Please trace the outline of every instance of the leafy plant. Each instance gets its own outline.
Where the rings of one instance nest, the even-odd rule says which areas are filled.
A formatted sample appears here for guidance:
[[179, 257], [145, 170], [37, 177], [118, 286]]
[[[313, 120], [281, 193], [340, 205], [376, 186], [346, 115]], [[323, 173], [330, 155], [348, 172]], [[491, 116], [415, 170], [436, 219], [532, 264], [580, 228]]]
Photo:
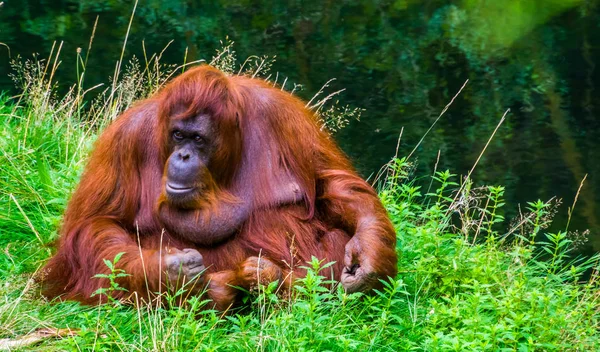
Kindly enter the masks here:
[[127, 274], [124, 269], [117, 268], [117, 264], [124, 253], [125, 252], [121, 252], [116, 255], [112, 261], [105, 259], [103, 261], [110, 271], [110, 274], [98, 274], [94, 275], [94, 278], [103, 279], [108, 279], [109, 283], [109, 287], [103, 287], [96, 290], [92, 295], [92, 296], [100, 295], [107, 298], [110, 302], [115, 303], [119, 303], [113, 298], [112, 294], [116, 291], [127, 291], [127, 289], [121, 287], [117, 281], [119, 278], [123, 278], [131, 275]]

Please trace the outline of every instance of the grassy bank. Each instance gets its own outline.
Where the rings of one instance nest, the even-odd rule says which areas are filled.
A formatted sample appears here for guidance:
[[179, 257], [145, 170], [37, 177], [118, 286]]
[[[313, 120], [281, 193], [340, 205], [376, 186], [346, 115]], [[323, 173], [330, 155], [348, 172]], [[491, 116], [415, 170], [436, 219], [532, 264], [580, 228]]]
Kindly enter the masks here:
[[148, 64], [145, 68], [131, 66], [119, 81], [93, 102], [83, 99], [86, 92], [76, 86], [64, 97], [53, 96], [49, 80], [55, 64], [41, 65], [31, 62], [17, 73], [24, 95], [18, 99], [0, 98], [0, 338], [16, 339], [42, 328], [72, 329], [74, 335], [61, 339], [47, 339], [23, 349], [58, 350], [100, 350], [229, 351], [262, 350], [271, 351], [422, 350], [427, 351], [568, 350], [595, 351], [600, 339], [597, 277], [595, 273], [586, 282], [580, 282], [582, 273], [596, 267], [598, 258], [574, 260], [568, 256], [580, 238], [568, 232], [544, 233], [557, 206], [554, 202], [536, 202], [529, 204], [519, 219], [504, 220], [502, 214], [503, 205], [503, 187], [475, 187], [446, 171], [434, 173], [424, 186], [417, 186], [410, 176], [415, 166], [405, 159], [393, 159], [384, 171], [385, 179], [378, 185], [381, 197], [397, 229], [400, 274], [384, 290], [372, 296], [346, 295], [339, 287], [332, 290], [324, 288], [318, 270], [324, 263], [306, 263], [314, 269], [299, 283], [290, 298], [277, 297], [269, 287], [252, 296], [246, 311], [224, 316], [216, 312], [202, 309], [205, 302], [193, 299], [187, 307], [135, 307], [112, 304], [95, 307], [84, 307], [72, 302], [45, 302], [31, 277], [51, 254], [63, 210], [85, 164], [85, 158], [99, 132], [116, 116], [135, 100], [153, 92], [168, 77]]

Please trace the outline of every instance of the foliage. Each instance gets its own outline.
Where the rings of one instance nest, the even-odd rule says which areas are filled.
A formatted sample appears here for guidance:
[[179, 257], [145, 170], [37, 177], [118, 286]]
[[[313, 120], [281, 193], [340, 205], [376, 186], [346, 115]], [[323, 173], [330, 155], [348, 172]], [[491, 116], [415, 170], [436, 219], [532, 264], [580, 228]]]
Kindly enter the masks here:
[[[594, 63], [600, 61], [599, 0], [398, 0], [314, 1], [149, 0], [137, 2], [132, 27], [128, 28], [134, 1], [112, 0], [49, 1], [45, 0], [6, 0], [0, 10], [0, 42], [9, 46], [11, 55], [49, 52], [53, 42], [63, 43], [63, 63], [56, 73], [63, 90], [69, 89], [64, 82], [71, 82], [79, 60], [78, 49], [86, 59], [86, 64], [96, 69], [87, 71], [84, 89], [91, 89], [111, 75], [124, 48], [124, 56], [143, 58], [144, 52], [159, 52], [164, 63], [190, 62], [208, 56], [220, 47], [223, 37], [235, 41], [239, 57], [249, 57], [257, 51], [277, 60], [269, 71], [276, 77], [280, 71], [289, 75], [289, 82], [303, 82], [303, 90], [297, 93], [307, 99], [331, 78], [336, 78], [334, 89], [347, 88], [338, 109], [322, 111], [333, 115], [349, 104], [363, 108], [370, 113], [361, 123], [352, 123], [336, 135], [342, 146], [366, 177], [375, 171], [391, 157], [381, 150], [394, 150], [398, 131], [405, 126], [401, 148], [412, 148], [437, 116], [438, 111], [468, 78], [470, 83], [426, 143], [419, 150], [421, 177], [437, 161], [441, 168], [463, 173], [471, 166], [483, 139], [493, 130], [500, 113], [510, 107], [512, 112], [482, 160], [485, 166], [474, 171], [476, 180], [506, 185], [506, 200], [514, 203], [536, 198], [569, 198], [585, 174], [600, 175], [600, 164], [595, 162], [600, 135], [595, 116], [598, 73]], [[590, 177], [581, 198], [584, 210], [574, 215], [573, 222], [594, 231], [600, 229], [597, 188], [600, 177]], [[0, 89], [9, 89], [9, 50], [0, 49]], [[342, 119], [326, 127], [338, 129], [349, 122]], [[517, 215], [516, 208], [506, 208], [511, 216]], [[128, 45], [122, 45], [124, 33], [128, 33]], [[567, 218], [561, 212], [558, 216], [561, 223]], [[441, 158], [434, 160], [439, 149]], [[93, 45], [88, 45], [93, 32]]]
[[[221, 40], [226, 37], [235, 42], [239, 57], [249, 57], [257, 51], [277, 60], [269, 71], [282, 82], [286, 79], [278, 73], [285, 72], [291, 82], [303, 82], [303, 90], [297, 93], [308, 100], [328, 79], [337, 78], [332, 89], [346, 88], [344, 99], [337, 109], [322, 111], [332, 115], [344, 110], [347, 104], [364, 108], [370, 115], [359, 123], [352, 123], [336, 135], [342, 146], [365, 176], [374, 172], [391, 157], [381, 150], [394, 150], [398, 132], [405, 126], [401, 147], [412, 148], [434, 120], [439, 110], [468, 78], [468, 86], [419, 151], [421, 169], [416, 171], [422, 177], [436, 161], [441, 168], [463, 173], [471, 166], [483, 139], [493, 130], [500, 113], [510, 107], [512, 111], [481, 162], [486, 166], [475, 170], [475, 179], [506, 185], [506, 200], [514, 203], [536, 198], [569, 198], [585, 174], [600, 175], [600, 164], [595, 162], [600, 134], [595, 118], [598, 72], [594, 63], [600, 61], [599, 0], [398, 0], [314, 1], [149, 0], [137, 2], [132, 28], [128, 27], [134, 5], [134, 1], [110, 0], [49, 1], [45, 0], [5, 0], [0, 10], [0, 41], [11, 49], [0, 46], [0, 89], [10, 89], [8, 55], [29, 55], [33, 52], [50, 52], [53, 42], [62, 43], [62, 64], [56, 72], [62, 91], [67, 90], [82, 55], [93, 70], [88, 70], [83, 90], [107, 81], [123, 51], [126, 58], [144, 57], [144, 52], [158, 52], [165, 63], [191, 62], [208, 56], [221, 47]], [[595, 231], [600, 228], [598, 208], [598, 177], [590, 177], [581, 198], [584, 210], [575, 214], [572, 222]], [[337, 129], [349, 123], [344, 118], [326, 127]], [[511, 216], [517, 215], [516, 208], [506, 208]], [[95, 88], [87, 96], [92, 97], [101, 89]], [[561, 212], [558, 216], [561, 223], [567, 218]], [[127, 45], [123, 45], [124, 33], [128, 33]], [[441, 158], [434, 160], [439, 149]]]
[[[399, 274], [373, 295], [346, 294], [340, 286], [331, 283], [318, 273], [330, 264], [314, 260], [307, 264], [308, 273], [287, 296], [274, 294], [275, 286], [262, 287], [251, 295], [246, 308], [224, 314], [206, 308], [207, 303], [193, 296], [183, 307], [173, 304], [128, 306], [118, 303], [86, 308], [72, 302], [44, 302], [31, 279], [32, 275], [51, 254], [50, 244], [56, 239], [56, 230], [69, 193], [76, 183], [92, 141], [114, 114], [128, 106], [130, 99], [114, 99], [125, 94], [108, 94], [95, 105], [86, 107], [78, 103], [81, 90], [75, 89], [72, 98], [39, 93], [39, 87], [51, 87], [46, 77], [33, 74], [20, 100], [0, 99], [1, 146], [0, 225], [2, 236], [0, 262], [0, 338], [13, 338], [43, 326], [75, 328], [77, 335], [73, 338], [43, 341], [39, 349], [50, 350], [248, 351], [368, 350], [381, 351], [414, 350], [433, 351], [562, 350], [594, 350], [600, 341], [597, 264], [599, 257], [573, 258], [574, 240], [568, 232], [547, 232], [554, 202], [530, 202], [527, 210], [507, 232], [503, 231], [504, 187], [474, 187], [470, 180], [459, 181], [450, 171], [436, 171], [427, 190], [412, 178], [414, 164], [405, 158], [394, 158], [382, 172], [386, 177], [379, 183], [380, 196], [398, 232]], [[150, 91], [142, 84], [132, 96], [142, 96]], [[116, 279], [122, 272], [112, 272], [114, 285], [105, 290], [119, 289]], [[581, 283], [584, 272], [593, 271], [591, 278]], [[105, 109], [103, 101], [113, 100], [113, 106]], [[120, 258], [105, 258], [108, 266]], [[131, 85], [117, 84], [118, 89], [130, 89]], [[177, 302], [177, 293], [166, 302]]]
[[112, 296], [113, 292], [118, 291], [127, 291], [127, 289], [121, 286], [117, 281], [117, 279], [125, 277], [130, 276], [130, 274], [128, 274], [122, 269], [116, 267], [116, 265], [122, 256], [126, 252], [121, 252], [116, 255], [112, 261], [107, 259], [103, 259], [105, 265], [109, 268], [110, 272], [109, 274], [98, 274], [94, 275], [94, 278], [103, 279], [109, 279], [109, 287], [102, 287], [96, 290], [92, 295], [93, 296], [100, 295], [109, 298], [107, 299], [113, 303], [116, 303], [116, 301]]

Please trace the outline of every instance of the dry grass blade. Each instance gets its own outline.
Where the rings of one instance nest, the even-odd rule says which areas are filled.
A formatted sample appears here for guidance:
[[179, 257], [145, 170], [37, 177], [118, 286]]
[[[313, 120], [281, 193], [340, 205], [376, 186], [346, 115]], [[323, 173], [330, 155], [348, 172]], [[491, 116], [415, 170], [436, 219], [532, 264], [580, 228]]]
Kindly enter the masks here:
[[10, 48], [7, 44], [0, 42], [0, 46], [3, 46], [7, 48], [8, 52], [9, 59], [11, 57], [11, 53]]
[[582, 188], [586, 180], [588, 175], [586, 174], [583, 178], [576, 193], [572, 206], [568, 209], [568, 218], [566, 228], [565, 230], [568, 230], [571, 220], [574, 208], [575, 208], [578, 199]]
[[[458, 198], [468, 181], [469, 181], [472, 174], [479, 162], [481, 158], [487, 149], [491, 141], [494, 137], [498, 130], [505, 120], [507, 115], [510, 111], [510, 109], [507, 109], [498, 123], [495, 128], [475, 162], [458, 191], [457, 191], [452, 203], [454, 203]], [[451, 205], [448, 210], [452, 209]]]
[[418, 148], [428, 134], [433, 128], [449, 108], [460, 94], [470, 80], [467, 79], [456, 94], [454, 96], [448, 104], [447, 104], [439, 115], [433, 123], [421, 138], [417, 144], [413, 149], [406, 159], [409, 160], [410, 158]]
[[70, 337], [76, 335], [76, 330], [66, 329], [42, 328], [23, 336], [19, 338], [11, 339], [10, 338], [0, 339], [0, 350], [10, 351], [14, 349], [20, 349], [28, 347], [41, 342], [48, 339], [55, 338], [61, 338]]

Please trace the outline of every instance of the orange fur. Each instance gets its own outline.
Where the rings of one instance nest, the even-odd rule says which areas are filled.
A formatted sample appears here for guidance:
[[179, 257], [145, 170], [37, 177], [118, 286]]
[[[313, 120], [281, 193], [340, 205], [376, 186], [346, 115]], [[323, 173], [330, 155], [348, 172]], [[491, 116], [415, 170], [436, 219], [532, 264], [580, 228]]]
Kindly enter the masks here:
[[[50, 259], [43, 271], [44, 292], [49, 298], [58, 296], [87, 303], [97, 302], [98, 297], [89, 297], [98, 288], [107, 286], [107, 280], [92, 278], [95, 273], [108, 273], [102, 259], [112, 259], [118, 252], [126, 252], [118, 266], [131, 275], [119, 282], [130, 292], [114, 291], [115, 298], [122, 298], [134, 291], [146, 298], [166, 285], [161, 270], [162, 254], [170, 248], [195, 248], [202, 254], [212, 290], [209, 294], [218, 308], [224, 309], [236, 300], [230, 285], [251, 287], [259, 278], [249, 274], [248, 268], [259, 268], [268, 279], [304, 275], [302, 267], [313, 257], [336, 262], [329, 273], [339, 281], [345, 268], [359, 263], [368, 277], [360, 279], [355, 288], [362, 289], [377, 286], [377, 279], [396, 275], [395, 231], [374, 190], [356, 174], [350, 163], [328, 134], [322, 131], [314, 115], [301, 100], [267, 82], [242, 76], [227, 76], [210, 66], [200, 66], [180, 75], [154, 96], [137, 104], [122, 115], [100, 136], [78, 187], [67, 208], [56, 255]], [[169, 154], [168, 126], [170, 119], [185, 118], [202, 113], [213, 116], [219, 147], [209, 166], [211, 173], [205, 198], [197, 200], [198, 216], [209, 216], [215, 202], [234, 201], [238, 190], [251, 190], [252, 212], [236, 234], [224, 243], [211, 246], [200, 246], [165, 232], [157, 215], [158, 206], [166, 200], [162, 196], [164, 167]], [[275, 196], [290, 176], [300, 189], [298, 203], [278, 206]], [[257, 266], [254, 257], [266, 258], [269, 263], [279, 266], [280, 273], [270, 265]]]

